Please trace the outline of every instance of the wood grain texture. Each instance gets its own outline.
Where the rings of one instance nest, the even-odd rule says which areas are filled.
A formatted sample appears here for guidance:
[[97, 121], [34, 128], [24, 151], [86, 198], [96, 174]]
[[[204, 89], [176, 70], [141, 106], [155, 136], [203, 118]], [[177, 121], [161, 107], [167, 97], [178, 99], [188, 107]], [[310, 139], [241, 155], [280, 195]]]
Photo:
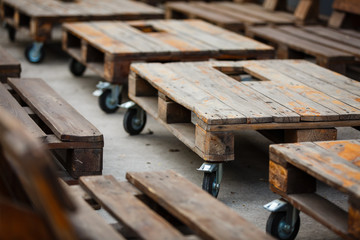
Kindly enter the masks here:
[[[165, 172], [137, 173], [127, 173], [126, 177], [130, 182], [151, 198], [157, 202], [168, 211], [190, 227], [194, 232], [204, 239], [272, 239], [263, 233], [254, 228], [238, 215], [234, 212], [199, 188], [172, 171]], [[177, 187], [178, 191], [176, 193], [171, 190], [174, 183]]]
[[48, 126], [60, 140], [73, 141], [80, 141], [99, 142], [103, 141], [103, 136], [96, 128], [81, 115], [57, 93], [52, 89], [41, 79], [9, 79], [9, 84], [22, 98], [32, 109]]
[[21, 67], [20, 62], [13, 57], [2, 48], [0, 46], [0, 82], [6, 83], [5, 82], [7, 81], [7, 77], [20, 77]]

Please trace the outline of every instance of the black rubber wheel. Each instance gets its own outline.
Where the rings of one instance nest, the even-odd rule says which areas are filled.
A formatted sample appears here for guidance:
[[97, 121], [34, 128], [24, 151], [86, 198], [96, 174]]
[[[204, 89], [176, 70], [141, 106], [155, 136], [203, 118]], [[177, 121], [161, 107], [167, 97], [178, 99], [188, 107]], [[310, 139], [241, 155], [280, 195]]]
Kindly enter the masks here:
[[7, 24], [6, 26], [8, 33], [8, 37], [10, 41], [11, 42], [15, 42], [16, 36], [16, 29], [14, 27]]
[[78, 77], [83, 75], [86, 69], [86, 66], [84, 65], [80, 62], [74, 58], [71, 58], [69, 67], [70, 71], [74, 76], [78, 76]]
[[299, 231], [300, 225], [300, 218], [299, 214], [294, 227], [294, 228], [288, 231], [285, 230], [284, 227], [286, 224], [286, 212], [275, 212], [271, 213], [267, 221], [266, 228], [266, 232], [273, 236], [274, 237], [281, 240], [291, 240], [295, 239]]
[[112, 92], [111, 91], [110, 89], [106, 89], [99, 97], [98, 102], [99, 100], [99, 105], [102, 110], [107, 113], [113, 113], [117, 111], [121, 102], [121, 97], [122, 99], [121, 93], [119, 94], [117, 102], [112, 102], [111, 97]]
[[141, 119], [138, 118], [136, 109], [128, 109], [124, 116], [123, 123], [124, 128], [127, 133], [131, 135], [138, 135], [144, 128], [146, 124], [146, 114], [144, 111], [144, 118], [142, 122]]
[[219, 192], [219, 188], [216, 188], [216, 172], [210, 172], [212, 173], [207, 172], [204, 172], [203, 182], [202, 185], [202, 189], [204, 190], [216, 198], [218, 196]]
[[42, 62], [45, 56], [45, 54], [44, 47], [41, 47], [39, 51], [35, 51], [35, 49], [34, 44], [30, 44], [32, 45], [27, 46], [25, 50], [25, 56], [27, 60], [31, 63], [38, 63]]

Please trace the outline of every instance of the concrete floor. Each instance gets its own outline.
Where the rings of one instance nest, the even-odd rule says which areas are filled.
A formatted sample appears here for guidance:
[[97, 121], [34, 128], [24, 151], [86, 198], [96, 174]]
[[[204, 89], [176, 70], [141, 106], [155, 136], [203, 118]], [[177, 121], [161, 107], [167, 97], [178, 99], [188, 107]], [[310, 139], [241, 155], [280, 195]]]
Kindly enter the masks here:
[[[130, 136], [123, 130], [122, 121], [125, 110], [120, 110], [114, 114], [108, 115], [101, 111], [97, 102], [97, 98], [92, 96], [96, 83], [102, 79], [88, 69], [84, 76], [79, 78], [74, 78], [68, 69], [69, 58], [61, 49], [59, 42], [61, 32], [56, 32], [55, 43], [50, 43], [46, 48], [46, 57], [44, 62], [38, 65], [30, 64], [26, 61], [23, 54], [25, 46], [31, 43], [27, 32], [18, 32], [16, 43], [9, 43], [7, 36], [7, 32], [1, 27], [0, 32], [0, 46], [6, 49], [22, 63], [22, 77], [31, 77], [42, 78], [71, 104], [103, 133], [105, 138], [103, 175], [111, 174], [120, 180], [125, 180], [125, 172], [130, 171], [150, 171], [171, 169], [179, 173], [200, 187], [202, 179], [202, 173], [195, 171], [204, 161], [148, 115], [148, 121], [144, 131], [138, 136]], [[254, 131], [245, 131], [236, 136], [236, 160], [224, 165], [224, 175], [218, 200], [224, 203], [261, 229], [264, 230], [269, 213], [261, 206], [279, 197], [270, 191], [268, 185], [268, 148], [271, 142]], [[318, 223], [301, 213], [301, 227], [297, 239], [321, 239], [334, 240], [340, 238]], [[320, 183], [318, 188], [320, 193], [346, 209], [347, 205], [347, 197], [340, 193]], [[350, 128], [338, 128], [339, 139], [360, 138], [360, 133]]]

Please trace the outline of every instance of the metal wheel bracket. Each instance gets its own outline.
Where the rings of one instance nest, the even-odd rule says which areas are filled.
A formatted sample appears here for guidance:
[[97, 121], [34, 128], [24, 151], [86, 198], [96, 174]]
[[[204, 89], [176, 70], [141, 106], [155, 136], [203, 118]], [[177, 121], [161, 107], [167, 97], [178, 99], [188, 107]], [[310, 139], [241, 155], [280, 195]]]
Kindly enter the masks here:
[[120, 106], [120, 108], [129, 109], [135, 107], [136, 103], [132, 101], [127, 101], [129, 102], [122, 103]]
[[277, 199], [273, 201], [264, 205], [263, 207], [267, 210], [271, 212], [286, 212], [288, 208], [288, 206], [292, 206], [290, 204], [282, 199]]
[[106, 82], [100, 81], [96, 86], [97, 89], [93, 92], [93, 96], [94, 96], [98, 97], [103, 94], [104, 90], [109, 89], [111, 89], [111, 84], [108, 82]]
[[44, 45], [44, 43], [42, 42], [35, 42], [34, 41], [32, 50], [36, 52], [37, 54], [40, 53], [41, 50]]
[[292, 228], [290, 229], [294, 229], [296, 222], [298, 218], [299, 214], [300, 211], [294, 207], [290, 204], [289, 205], [286, 212], [286, 223]]
[[216, 172], [216, 184], [220, 185], [222, 179], [223, 173], [223, 164], [221, 163], [213, 163], [205, 162], [196, 170], [203, 172], [207, 172], [211, 173], [212, 172]]

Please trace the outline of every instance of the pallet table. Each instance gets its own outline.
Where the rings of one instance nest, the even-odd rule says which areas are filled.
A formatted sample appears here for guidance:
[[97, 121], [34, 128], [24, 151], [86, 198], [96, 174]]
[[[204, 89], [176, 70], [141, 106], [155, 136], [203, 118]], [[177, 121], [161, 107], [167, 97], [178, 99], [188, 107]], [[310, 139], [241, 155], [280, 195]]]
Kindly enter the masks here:
[[[360, 126], [360, 120], [360, 83], [306, 61], [300, 60], [255, 60], [251, 61], [221, 62], [183, 63], [140, 63], [132, 65], [129, 81], [129, 98], [138, 105], [131, 107], [124, 117], [124, 126], [126, 131], [131, 134], [138, 134], [143, 129], [146, 119], [140, 118], [147, 112], [161, 123], [186, 145], [211, 165], [234, 160], [234, 136], [236, 132], [247, 129], [258, 130], [266, 136], [279, 142], [292, 142], [336, 139], [336, 127], [345, 126]], [[203, 187], [215, 195], [218, 193], [214, 178], [220, 166], [215, 165], [214, 172], [206, 172], [210, 167], [205, 167], [204, 183]]]
[[219, 26], [236, 32], [244, 32], [248, 26], [267, 25], [276, 25], [303, 24], [313, 22], [315, 22], [318, 17], [319, 7], [319, 0], [301, 0], [298, 5], [294, 14], [284, 12], [287, 8], [286, 1], [280, 0], [265, 0], [262, 6], [254, 3], [222, 2], [168, 2], [166, 5], [166, 19], [174, 18], [176, 19], [193, 18], [202, 19]]
[[71, 72], [78, 77], [83, 74], [86, 66], [98, 74], [107, 81], [107, 85], [103, 86], [99, 100], [99, 104], [102, 110], [109, 113], [116, 111], [119, 103], [119, 84], [127, 83], [130, 66], [131, 62], [140, 61], [152, 62], [156, 61], [167, 62], [172, 61], [207, 60], [211, 58], [218, 59], [256, 59], [269, 58], [273, 56], [272, 47], [266, 45], [199, 20], [149, 20], [145, 21], [132, 21], [128, 22], [110, 21], [106, 22], [70, 23], [64, 24], [63, 39], [63, 49], [73, 57], [70, 67]]
[[21, 67], [20, 62], [14, 58], [2, 48], [0, 46], [0, 83], [5, 83], [8, 77], [20, 77]]
[[[0, 175], [0, 190], [1, 194], [0, 203], [1, 216], [0, 239], [90, 239], [99, 240], [112, 239], [116, 240], [133, 239], [163, 240], [168, 239], [236, 239], [241, 240], [254, 239], [269, 240], [273, 239], [242, 218], [235, 212], [184, 178], [172, 171], [159, 172], [127, 173], [128, 182], [119, 182], [112, 176], [100, 176], [80, 177], [80, 185], [70, 187], [58, 181], [47, 152], [43, 149], [43, 145], [34, 139], [18, 121], [5, 111], [0, 116]], [[92, 200], [101, 205], [116, 220], [116, 224], [110, 225], [83, 200]]]
[[68, 2], [57, 0], [0, 0], [0, 17], [7, 26], [10, 40], [14, 42], [15, 38], [16, 30], [23, 28], [29, 30], [34, 43], [26, 48], [25, 55], [30, 62], [37, 63], [42, 61], [44, 56], [43, 44], [51, 38], [51, 33], [54, 26], [65, 22], [72, 22], [96, 20], [127, 20], [154, 19], [163, 18], [163, 10], [141, 3], [125, 0], [104, 0], [100, 1], [94, 0], [79, 0]]
[[94, 175], [102, 173], [103, 140], [103, 135], [58, 94], [41, 79], [19, 78], [8, 78], [8, 83], [0, 83], [0, 112], [7, 110], [24, 124], [28, 130], [37, 138], [40, 139], [45, 146], [52, 151], [53, 156], [60, 162], [73, 179], [83, 175]]
[[[277, 237], [280, 221], [283, 226], [291, 222], [285, 223], [289, 214], [294, 221], [294, 237], [299, 229], [299, 210], [310, 216], [330, 229], [343, 238], [351, 240], [360, 239], [360, 140], [344, 140], [340, 141], [308, 142], [305, 143], [270, 145], [270, 169], [269, 178], [271, 190], [278, 194], [289, 203], [286, 211], [273, 212], [269, 218], [267, 231]], [[316, 194], [316, 180], [323, 182], [332, 187], [345, 193], [349, 198], [349, 208], [347, 212], [337, 206], [328, 200]], [[295, 211], [291, 211], [292, 208], [299, 209]]]
[[[276, 48], [278, 58], [284, 59], [289, 58], [299, 58], [310, 57], [315, 58], [317, 64], [343, 74], [348, 70], [355, 70], [359, 64], [358, 60], [360, 56], [360, 33], [355, 30], [338, 28], [344, 26], [349, 26], [349, 22], [354, 24], [360, 21], [352, 21], [357, 16], [352, 13], [346, 13], [347, 8], [340, 8], [342, 3], [347, 2], [348, 6], [352, 3], [352, 12], [358, 8], [358, 14], [360, 14], [360, 5], [357, 1], [334, 1], [334, 12], [329, 21], [329, 27], [319, 26], [308, 26], [304, 27], [286, 26], [280, 26], [275, 28], [269, 27], [252, 27], [248, 29], [246, 35], [253, 38], [270, 44]], [[342, 17], [340, 21], [339, 17], [339, 13]], [[338, 12], [342, 9], [341, 14]]]

